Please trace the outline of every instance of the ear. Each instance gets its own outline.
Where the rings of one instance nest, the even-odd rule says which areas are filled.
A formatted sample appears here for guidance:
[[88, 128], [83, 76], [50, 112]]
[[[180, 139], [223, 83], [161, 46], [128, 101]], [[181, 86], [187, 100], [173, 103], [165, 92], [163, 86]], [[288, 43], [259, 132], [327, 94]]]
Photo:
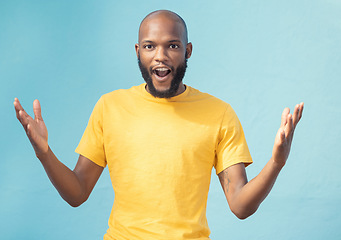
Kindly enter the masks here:
[[137, 59], [139, 56], [139, 44], [135, 44], [135, 48]]
[[192, 43], [187, 43], [186, 48], [186, 57], [185, 55], [186, 59], [189, 59], [191, 57], [192, 51], [193, 48]]

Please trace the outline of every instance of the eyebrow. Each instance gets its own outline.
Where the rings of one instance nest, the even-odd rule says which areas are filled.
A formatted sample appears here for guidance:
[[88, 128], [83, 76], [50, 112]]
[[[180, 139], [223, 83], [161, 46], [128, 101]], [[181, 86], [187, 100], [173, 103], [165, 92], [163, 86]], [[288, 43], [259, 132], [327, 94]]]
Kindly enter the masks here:
[[[171, 40], [167, 42], [170, 43], [179, 43], [180, 42], [181, 44], [181, 40]], [[154, 43], [154, 41], [148, 40], [143, 40], [142, 43]]]
[[173, 40], [168, 41], [170, 42], [180, 42], [180, 40], [175, 40], [177, 39]]

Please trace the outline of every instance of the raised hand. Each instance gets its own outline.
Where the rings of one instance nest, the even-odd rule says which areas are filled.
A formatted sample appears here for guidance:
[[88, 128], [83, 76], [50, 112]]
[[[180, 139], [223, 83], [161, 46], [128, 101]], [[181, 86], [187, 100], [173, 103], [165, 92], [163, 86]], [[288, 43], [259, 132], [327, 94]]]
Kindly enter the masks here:
[[20, 122], [25, 130], [26, 133], [32, 145], [37, 156], [41, 155], [47, 152], [49, 147], [48, 144], [48, 134], [47, 129], [43, 120], [41, 113], [41, 108], [40, 104], [38, 100], [34, 100], [33, 105], [34, 119], [28, 115], [21, 105], [18, 99], [15, 97], [14, 104], [17, 118]]
[[281, 125], [276, 135], [275, 141], [272, 153], [273, 160], [281, 166], [284, 166], [289, 155], [292, 141], [295, 129], [302, 116], [303, 108], [305, 103], [296, 104], [293, 114], [290, 114], [290, 108], [285, 108], [282, 114], [281, 121]]

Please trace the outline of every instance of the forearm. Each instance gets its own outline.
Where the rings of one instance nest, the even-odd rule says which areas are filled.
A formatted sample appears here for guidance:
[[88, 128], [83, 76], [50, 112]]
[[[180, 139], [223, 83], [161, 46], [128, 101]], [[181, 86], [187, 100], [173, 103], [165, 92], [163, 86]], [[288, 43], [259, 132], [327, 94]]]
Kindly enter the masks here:
[[62, 198], [72, 206], [74, 207], [78, 206], [84, 202], [87, 198], [84, 193], [85, 192], [76, 174], [70, 169], [61, 162], [59, 161], [50, 148], [49, 147], [47, 152], [43, 154], [37, 155], [38, 158], [41, 162], [51, 182], [57, 190]]
[[254, 178], [238, 190], [237, 189], [233, 199], [231, 199], [231, 205], [235, 210], [237, 216], [243, 219], [253, 214], [257, 210], [259, 206], [267, 196], [270, 192], [277, 178], [277, 177], [283, 166], [278, 165], [275, 161], [274, 162], [272, 157], [259, 174]]
[[295, 127], [302, 117], [303, 103], [296, 105], [293, 114], [290, 114], [289, 108], [285, 108], [282, 114], [281, 125], [277, 132], [271, 158], [259, 174], [249, 182], [247, 182], [244, 164], [235, 164], [219, 173], [219, 178], [223, 188], [231, 209], [237, 217], [243, 219], [253, 214], [262, 202], [267, 196], [271, 190], [276, 180], [279, 173], [287, 161], [289, 155]]
[[48, 142], [48, 134], [46, 126], [41, 115], [41, 107], [39, 101], [35, 100], [33, 104], [34, 119], [25, 112], [18, 99], [15, 97], [14, 105], [17, 117], [24, 129], [32, 145], [37, 157], [41, 162], [50, 180], [64, 200], [68, 202], [72, 206], [76, 207], [83, 203], [87, 199], [96, 183], [103, 170], [103, 167], [97, 165], [87, 158], [81, 155], [80, 155], [76, 166], [73, 171], [60, 162], [49, 147]]

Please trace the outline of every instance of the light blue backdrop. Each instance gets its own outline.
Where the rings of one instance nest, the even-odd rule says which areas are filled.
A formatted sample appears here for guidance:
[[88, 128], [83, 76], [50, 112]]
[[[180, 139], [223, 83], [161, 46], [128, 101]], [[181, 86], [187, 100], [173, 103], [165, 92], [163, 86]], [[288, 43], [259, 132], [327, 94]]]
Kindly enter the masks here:
[[180, 0], [168, 1], [65, 1], [33, 1], [0, 0], [0, 102], [1, 126], [0, 145], [2, 157], [0, 161], [0, 239], [101, 239], [107, 228], [107, 222], [114, 196], [107, 170], [100, 179], [88, 201], [80, 207], [75, 209], [67, 205], [53, 188], [15, 116], [12, 104], [14, 97], [18, 97], [28, 111], [32, 114], [32, 101], [37, 97], [42, 103], [43, 115], [49, 131], [49, 144], [59, 158], [72, 169], [78, 157], [74, 150], [80, 139], [94, 105], [102, 94], [121, 88], [128, 88], [143, 82], [138, 69], [134, 48], [137, 38], [138, 25], [143, 17], [151, 11], [159, 9], [170, 9], [180, 14], [186, 20], [194, 50], [185, 79], [185, 83], [229, 102], [235, 109], [243, 125], [254, 162], [247, 170], [250, 180], [259, 172], [271, 156], [272, 146], [283, 108], [304, 101], [306, 106], [302, 121], [297, 129], [289, 162], [283, 170], [273, 190], [256, 214], [241, 222], [230, 213], [217, 177], [213, 174], [208, 203], [207, 215], [213, 239], [341, 239], [341, 181], [340, 136], [341, 100], [340, 96], [341, 64], [341, 1], [336, 0], [300, 1], [188, 1]]

